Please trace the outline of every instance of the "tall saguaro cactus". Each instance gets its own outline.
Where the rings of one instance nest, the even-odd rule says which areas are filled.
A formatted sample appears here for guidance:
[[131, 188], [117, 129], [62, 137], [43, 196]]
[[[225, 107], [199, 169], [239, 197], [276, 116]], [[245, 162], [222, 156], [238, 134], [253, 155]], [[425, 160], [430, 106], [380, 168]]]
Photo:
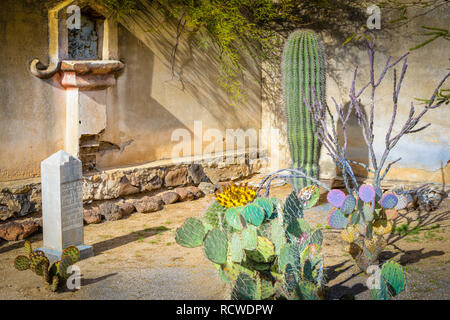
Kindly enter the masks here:
[[[284, 97], [287, 119], [288, 139], [292, 161], [292, 167], [296, 169], [298, 168], [304, 171], [306, 175], [317, 179], [319, 175], [320, 142], [314, 134], [314, 123], [312, 115], [310, 113], [305, 100], [311, 105], [315, 99], [325, 105], [326, 84], [325, 81], [325, 61], [322, 46], [314, 32], [309, 30], [297, 30], [290, 35], [285, 45], [283, 56], [282, 68], [283, 76]], [[310, 180], [303, 178], [293, 178], [293, 190], [298, 190], [311, 184]]]

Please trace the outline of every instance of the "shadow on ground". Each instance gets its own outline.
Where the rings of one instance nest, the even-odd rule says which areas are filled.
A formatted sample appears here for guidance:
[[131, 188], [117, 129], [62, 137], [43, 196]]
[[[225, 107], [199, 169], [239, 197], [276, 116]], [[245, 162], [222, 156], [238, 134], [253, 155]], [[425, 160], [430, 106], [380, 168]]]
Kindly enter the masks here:
[[147, 228], [139, 231], [135, 231], [127, 235], [120, 236], [93, 244], [93, 248], [96, 256], [103, 252], [119, 247], [135, 241], [142, 240], [162, 233], [171, 229], [164, 226], [158, 226], [160, 227]]

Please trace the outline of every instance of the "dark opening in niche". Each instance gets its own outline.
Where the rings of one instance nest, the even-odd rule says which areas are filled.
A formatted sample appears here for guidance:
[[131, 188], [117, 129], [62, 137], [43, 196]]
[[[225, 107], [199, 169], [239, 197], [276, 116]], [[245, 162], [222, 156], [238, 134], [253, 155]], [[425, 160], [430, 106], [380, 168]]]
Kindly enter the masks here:
[[99, 49], [102, 41], [101, 36], [102, 27], [103, 27], [104, 18], [96, 12], [89, 8], [87, 8], [81, 11], [80, 28], [78, 29], [74, 28], [68, 30], [68, 54], [70, 60], [96, 60], [101, 59], [101, 50]]

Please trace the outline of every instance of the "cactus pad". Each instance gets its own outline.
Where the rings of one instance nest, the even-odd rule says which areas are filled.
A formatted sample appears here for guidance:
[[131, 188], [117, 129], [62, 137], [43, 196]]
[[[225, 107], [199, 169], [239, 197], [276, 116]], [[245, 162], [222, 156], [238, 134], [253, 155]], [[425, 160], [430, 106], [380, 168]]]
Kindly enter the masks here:
[[264, 220], [265, 216], [265, 212], [264, 212], [263, 208], [256, 204], [249, 204], [244, 207], [242, 214], [243, 216], [247, 222], [256, 226], [260, 226]]
[[312, 186], [306, 187], [300, 190], [298, 194], [299, 201], [300, 201], [303, 206], [304, 209], [308, 209], [312, 207], [318, 202], [320, 195], [319, 189], [317, 186], [313, 185]]
[[301, 257], [301, 246], [295, 243], [290, 243], [292, 244], [287, 244], [282, 248], [279, 256], [278, 259], [279, 270], [285, 270], [287, 264], [291, 264], [293, 266], [299, 269]]
[[285, 236], [284, 234], [285, 232], [283, 227], [278, 219], [274, 219], [271, 225], [271, 231], [270, 236], [271, 234], [271, 240], [275, 247], [275, 252], [278, 256], [280, 253], [281, 249], [286, 242]]
[[350, 224], [354, 224], [354, 225], [359, 223], [360, 221], [360, 212], [356, 212], [356, 211], [352, 213], [349, 217], [349, 222]]
[[332, 189], [327, 195], [327, 201], [333, 206], [339, 208], [341, 207], [346, 197], [345, 193], [342, 191], [338, 189]]
[[17, 256], [14, 262], [14, 265], [17, 270], [22, 271], [29, 269], [30, 269], [30, 264], [31, 262], [29, 258], [25, 256], [21, 255], [20, 255], [18, 256]]
[[72, 261], [73, 264], [77, 262], [79, 260], [80, 256], [80, 252], [78, 248], [74, 246], [70, 246], [63, 250], [61, 257], [63, 258], [67, 256], [71, 257]]
[[25, 251], [29, 258], [30, 256], [31, 258], [31, 254], [33, 253], [32, 245], [30, 241], [28, 240], [26, 240], [24, 244]]
[[391, 210], [385, 210], [385, 214], [387, 219], [389, 220], [393, 220], [397, 218], [398, 216], [398, 211], [394, 209], [389, 209]]
[[248, 257], [246, 257], [242, 263], [242, 267], [243, 266], [251, 270], [264, 271], [268, 271], [270, 270], [272, 266], [271, 263], [257, 262], [253, 260]]
[[258, 236], [257, 241], [257, 246], [255, 250], [246, 250], [246, 254], [248, 258], [258, 263], [268, 263], [272, 262], [275, 258], [275, 254], [274, 247], [273, 243], [268, 239], [263, 237]]
[[381, 277], [385, 280], [388, 285], [389, 291], [392, 296], [395, 296], [401, 293], [405, 288], [406, 280], [405, 275], [401, 266], [397, 263], [393, 261], [390, 261], [383, 264], [381, 271]]
[[226, 208], [221, 206], [219, 202], [216, 199], [208, 208], [203, 214], [203, 218], [206, 223], [210, 225], [214, 228], [218, 228], [219, 226], [219, 216], [222, 216], [221, 217], [225, 214]]
[[329, 225], [333, 228], [337, 229], [341, 229], [345, 228], [348, 224], [348, 218], [343, 215], [338, 208], [334, 208], [330, 210], [328, 220]]
[[305, 233], [309, 234], [311, 230], [309, 224], [303, 219], [297, 219], [289, 223], [289, 224], [286, 230], [287, 232], [297, 238], [298, 238], [304, 233]]
[[303, 218], [303, 208], [295, 192], [292, 192], [286, 199], [283, 210], [284, 216], [284, 223], [288, 225], [290, 222], [299, 218]]
[[47, 260], [40, 260], [36, 268], [42, 271], [42, 275], [44, 279], [45, 282], [50, 283], [49, 270], [49, 261]]
[[275, 293], [275, 289], [271, 281], [261, 278], [261, 299], [263, 300], [271, 298]]
[[398, 199], [396, 195], [392, 193], [387, 193], [383, 195], [380, 201], [380, 205], [384, 208], [387, 209], [391, 209], [395, 207], [397, 205]]
[[298, 285], [298, 292], [301, 300], [319, 300], [319, 297], [317, 293], [317, 288], [312, 282], [306, 281], [301, 281]]
[[309, 243], [311, 244], [322, 245], [323, 239], [323, 234], [321, 230], [320, 229], [316, 229], [312, 234], [309, 239]]
[[30, 267], [32, 271], [36, 273], [37, 275], [41, 276], [43, 275], [42, 264], [39, 262], [43, 261], [47, 261], [48, 263], [48, 259], [40, 250], [39, 253], [36, 251], [32, 254]]
[[239, 207], [237, 208], [231, 208], [227, 209], [226, 214], [225, 212], [225, 217], [227, 224], [237, 230], [242, 230], [243, 228], [242, 224], [240, 220], [240, 212], [238, 208], [241, 208]]
[[388, 234], [391, 232], [392, 228], [392, 223], [385, 219], [380, 219], [376, 221], [375, 221], [372, 226], [373, 232], [377, 233], [376, 234], [381, 236], [382, 235]]
[[274, 205], [272, 200], [267, 198], [258, 198], [254, 200], [253, 203], [261, 207], [263, 210], [267, 219], [271, 219], [273, 215], [274, 209]]
[[197, 247], [201, 245], [206, 234], [206, 230], [205, 227], [200, 219], [191, 217], [187, 219], [181, 227], [177, 229], [175, 239], [178, 244], [184, 247], [192, 248]]
[[55, 275], [55, 276], [52, 277], [52, 281], [50, 285], [49, 286], [50, 290], [54, 292], [56, 292], [58, 288], [59, 284], [59, 277]]
[[241, 234], [243, 248], [247, 250], [252, 250], [256, 249], [257, 245], [257, 233], [256, 228], [252, 227], [253, 226], [249, 226], [243, 230]]
[[352, 213], [355, 208], [356, 204], [356, 200], [354, 196], [353, 195], [350, 195], [346, 196], [340, 208], [341, 212], [345, 215], [348, 215]]
[[258, 287], [257, 280], [242, 272], [237, 278], [233, 287], [231, 295], [233, 300], [255, 300], [259, 298], [258, 291]]
[[289, 263], [285, 266], [284, 273], [284, 281], [286, 286], [289, 291], [291, 291], [295, 290], [298, 284], [299, 276], [299, 272], [298, 268]]
[[396, 210], [401, 210], [406, 208], [408, 204], [408, 198], [404, 195], [397, 195], [398, 202], [394, 208]]
[[57, 271], [58, 275], [63, 279], [67, 279], [70, 275], [68, 272], [68, 268], [73, 264], [72, 261], [71, 257], [67, 256], [63, 258], [58, 262], [56, 263]]
[[358, 193], [359, 197], [363, 202], [368, 203], [372, 202], [375, 199], [376, 193], [375, 189], [370, 185], [361, 185], [361, 186]]
[[314, 269], [310, 260], [306, 260], [303, 265], [303, 278], [307, 280], [308, 281], [314, 282], [314, 278], [313, 273]]
[[366, 203], [365, 203], [363, 207], [363, 216], [364, 214], [365, 221], [369, 222], [373, 220], [374, 218], [374, 210], [372, 204]]
[[244, 273], [250, 276], [251, 277], [255, 277], [256, 275], [256, 271], [255, 273], [254, 269], [250, 269], [238, 263], [234, 263], [228, 260], [227, 264], [223, 265], [219, 265], [220, 268], [229, 280], [235, 281], [239, 275], [239, 274]]
[[231, 244], [230, 248], [231, 252], [231, 260], [234, 262], [241, 262], [244, 256], [244, 250], [243, 252], [242, 242], [240, 234], [236, 233], [233, 233], [231, 240]]
[[220, 264], [225, 264], [227, 260], [228, 243], [226, 235], [219, 229], [214, 229], [209, 231], [203, 243], [203, 249], [205, 254], [208, 259], [215, 263]]

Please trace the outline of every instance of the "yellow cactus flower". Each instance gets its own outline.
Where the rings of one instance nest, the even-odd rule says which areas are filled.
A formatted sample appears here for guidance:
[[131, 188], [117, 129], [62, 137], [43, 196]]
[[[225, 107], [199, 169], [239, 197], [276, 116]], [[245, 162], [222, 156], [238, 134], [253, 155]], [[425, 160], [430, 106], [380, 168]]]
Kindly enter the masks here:
[[383, 235], [388, 234], [391, 232], [392, 228], [392, 223], [385, 219], [381, 219], [374, 222], [372, 227], [374, 232], [378, 235]]
[[256, 188], [248, 186], [248, 183], [236, 185], [232, 182], [231, 184], [223, 188], [222, 192], [216, 192], [215, 196], [217, 201], [224, 207], [228, 208], [242, 206], [254, 200], [256, 196]]

